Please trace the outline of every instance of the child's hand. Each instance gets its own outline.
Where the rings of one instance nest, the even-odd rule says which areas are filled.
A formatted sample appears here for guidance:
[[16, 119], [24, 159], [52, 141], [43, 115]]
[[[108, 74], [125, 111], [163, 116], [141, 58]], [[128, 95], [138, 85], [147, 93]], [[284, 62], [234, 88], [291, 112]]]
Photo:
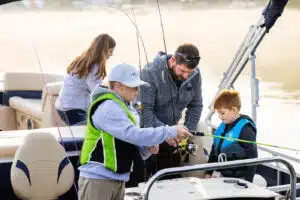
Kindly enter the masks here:
[[180, 141], [176, 138], [170, 138], [166, 140], [166, 141], [170, 146], [177, 147], [177, 145], [179, 142]]
[[205, 177], [203, 178], [207, 179], [212, 178], [212, 175], [208, 174], [205, 174]]
[[148, 150], [153, 154], [158, 154], [159, 150], [159, 145], [156, 145], [152, 147], [148, 147]]
[[186, 138], [187, 137], [193, 137], [193, 136], [188, 130], [185, 126], [179, 125], [177, 125], [177, 138], [180, 142]]

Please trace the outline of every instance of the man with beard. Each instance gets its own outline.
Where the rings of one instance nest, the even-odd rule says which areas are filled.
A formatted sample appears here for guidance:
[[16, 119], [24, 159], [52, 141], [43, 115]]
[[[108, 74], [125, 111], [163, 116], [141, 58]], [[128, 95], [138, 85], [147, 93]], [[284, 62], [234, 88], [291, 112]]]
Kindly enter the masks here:
[[[150, 87], [142, 87], [138, 99], [141, 103], [139, 110], [141, 118], [141, 127], [157, 127], [167, 125], [177, 125], [182, 116], [182, 112], [186, 107], [186, 112], [184, 124], [189, 130], [195, 130], [199, 121], [203, 107], [202, 100], [201, 77], [200, 71], [197, 66], [200, 60], [199, 52], [196, 46], [191, 44], [181, 44], [172, 56], [162, 52], [159, 52], [152, 62], [144, 66], [141, 75], [141, 79], [149, 83]], [[142, 176], [143, 171], [137, 160], [135, 163], [134, 172], [131, 178], [131, 184], [138, 177], [142, 177], [142, 181], [150, 175], [155, 173], [159, 170], [166, 168], [180, 166], [181, 157], [179, 153], [173, 153], [177, 144], [176, 140], [170, 139], [160, 145], [159, 153], [146, 161], [146, 166], [147, 176]]]

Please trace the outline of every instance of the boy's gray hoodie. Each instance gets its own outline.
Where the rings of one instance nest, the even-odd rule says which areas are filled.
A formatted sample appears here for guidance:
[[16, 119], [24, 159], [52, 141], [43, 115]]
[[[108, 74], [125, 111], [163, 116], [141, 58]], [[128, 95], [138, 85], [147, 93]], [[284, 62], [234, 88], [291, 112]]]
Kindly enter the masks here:
[[162, 53], [159, 53], [150, 64], [144, 66], [141, 75], [141, 79], [149, 83], [151, 87], [142, 87], [139, 98], [142, 104], [142, 112], [141, 117], [142, 127], [156, 127], [164, 125], [172, 125], [177, 124], [181, 117], [182, 111], [187, 108], [184, 125], [190, 130], [195, 130], [201, 115], [203, 106], [202, 101], [201, 76], [199, 68], [198, 68], [190, 75], [188, 79], [182, 82], [179, 90], [173, 79], [169, 70], [167, 61], [170, 56]]
[[[150, 156], [147, 151], [146, 147], [151, 146], [162, 143], [164, 141], [169, 138], [175, 138], [177, 135], [177, 126], [167, 126], [155, 128], [142, 128], [135, 126], [132, 122], [128, 117], [124, 109], [116, 102], [112, 100], [107, 100], [102, 103], [97, 108], [92, 116], [92, 120], [93, 124], [97, 129], [106, 131], [114, 137], [124, 141], [138, 146], [140, 151], [141, 156], [145, 159]], [[105, 179], [109, 179], [125, 181], [129, 180], [129, 173], [121, 174], [117, 174], [106, 168], [102, 165], [98, 163], [92, 162], [88, 162], [87, 164], [80, 167], [80, 176], [87, 178]], [[109, 92], [113, 93], [122, 101], [128, 106], [129, 110], [133, 110], [132, 109], [127, 102], [126, 104], [119, 95], [112, 91], [106, 88], [99, 86], [97, 86], [92, 95], [92, 101], [93, 101], [102, 95]]]

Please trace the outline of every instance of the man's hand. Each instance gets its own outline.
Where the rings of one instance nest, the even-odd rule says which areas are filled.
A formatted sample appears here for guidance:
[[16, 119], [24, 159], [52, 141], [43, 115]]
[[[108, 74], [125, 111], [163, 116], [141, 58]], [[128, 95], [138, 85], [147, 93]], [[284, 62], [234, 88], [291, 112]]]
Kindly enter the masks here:
[[154, 145], [156, 146], [148, 147], [146, 148], [153, 154], [158, 154], [159, 150], [159, 145]]

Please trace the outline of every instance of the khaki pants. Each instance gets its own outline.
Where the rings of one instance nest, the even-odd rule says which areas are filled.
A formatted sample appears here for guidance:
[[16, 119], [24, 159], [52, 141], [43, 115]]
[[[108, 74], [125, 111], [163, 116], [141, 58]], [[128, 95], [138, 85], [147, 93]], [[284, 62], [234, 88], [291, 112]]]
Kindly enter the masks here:
[[125, 190], [125, 182], [113, 180], [99, 179], [91, 179], [80, 177], [79, 176], [78, 187], [79, 187], [78, 194], [78, 199], [81, 200], [124, 200]]

